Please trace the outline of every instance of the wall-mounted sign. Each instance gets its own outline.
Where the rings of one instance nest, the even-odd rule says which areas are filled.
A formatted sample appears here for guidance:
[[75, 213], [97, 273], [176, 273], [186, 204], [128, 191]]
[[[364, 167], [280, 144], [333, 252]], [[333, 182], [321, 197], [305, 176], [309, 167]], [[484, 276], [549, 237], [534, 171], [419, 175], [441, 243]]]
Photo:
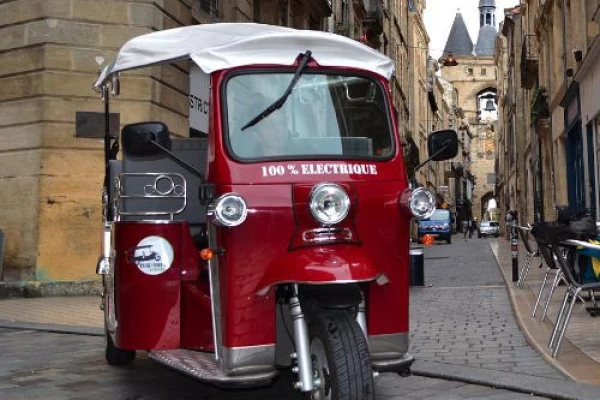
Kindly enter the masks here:
[[[105, 114], [101, 112], [86, 112], [76, 111], [76, 130], [75, 135], [79, 138], [104, 138], [105, 134]], [[120, 125], [120, 113], [109, 113], [110, 136], [116, 139], [119, 135]]]
[[190, 128], [197, 131], [207, 134], [208, 132], [209, 119], [210, 101], [210, 75], [203, 72], [198, 66], [194, 64], [190, 71], [189, 118]]

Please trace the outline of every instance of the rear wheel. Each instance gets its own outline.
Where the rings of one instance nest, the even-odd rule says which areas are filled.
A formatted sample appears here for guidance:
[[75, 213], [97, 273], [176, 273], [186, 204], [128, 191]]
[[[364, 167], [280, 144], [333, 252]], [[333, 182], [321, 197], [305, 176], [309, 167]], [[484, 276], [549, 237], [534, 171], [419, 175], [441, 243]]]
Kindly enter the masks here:
[[367, 342], [363, 332], [351, 313], [343, 311], [323, 311], [314, 316], [311, 320], [309, 326], [311, 342], [311, 351], [314, 367], [320, 381], [312, 395], [313, 400], [333, 399], [356, 400], [369, 400], [374, 399], [374, 391], [373, 372]]
[[121, 366], [128, 365], [132, 363], [135, 357], [135, 351], [127, 350], [122, 350], [116, 347], [111, 336], [107, 331], [106, 336], [106, 347], [105, 356], [107, 361], [109, 365], [116, 366]]

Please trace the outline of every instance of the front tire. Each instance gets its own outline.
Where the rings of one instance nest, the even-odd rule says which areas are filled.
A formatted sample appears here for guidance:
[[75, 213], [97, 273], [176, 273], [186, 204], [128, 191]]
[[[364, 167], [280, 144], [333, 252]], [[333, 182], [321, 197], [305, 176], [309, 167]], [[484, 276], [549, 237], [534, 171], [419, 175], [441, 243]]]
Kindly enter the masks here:
[[343, 311], [320, 310], [311, 320], [309, 326], [313, 364], [318, 374], [321, 383], [312, 394], [312, 400], [370, 400], [374, 399], [374, 391], [373, 372], [367, 342], [364, 334], [351, 312]]

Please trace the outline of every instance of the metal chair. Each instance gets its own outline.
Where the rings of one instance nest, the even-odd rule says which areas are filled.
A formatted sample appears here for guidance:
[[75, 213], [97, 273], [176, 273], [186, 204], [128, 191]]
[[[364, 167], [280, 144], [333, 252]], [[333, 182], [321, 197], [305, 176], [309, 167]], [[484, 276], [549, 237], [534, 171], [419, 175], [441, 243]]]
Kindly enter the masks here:
[[[578, 257], [586, 257], [577, 255], [577, 246], [586, 246], [585, 242], [569, 240], [564, 244], [548, 246], [552, 252], [567, 284], [567, 289], [564, 296], [561, 308], [550, 339], [549, 346], [552, 351], [552, 358], [556, 357], [565, 334], [570, 317], [575, 303], [578, 299], [583, 300], [580, 294], [583, 291], [592, 291], [600, 289], [600, 281], [588, 283], [582, 283], [579, 277], [581, 275], [575, 270]], [[546, 246], [540, 246], [540, 251], [546, 251], [542, 249]]]
[[555, 290], [561, 282], [566, 282], [562, 272], [557, 263], [557, 261], [550, 247], [546, 245], [542, 245], [538, 244], [538, 251], [547, 267], [532, 313], [532, 317], [535, 317], [536, 312], [542, 298], [542, 296], [546, 288], [546, 284], [549, 276], [554, 275], [548, 293], [546, 296], [543, 312], [540, 320], [543, 321], [546, 316], [551, 299]]
[[[517, 283], [517, 287], [523, 287], [524, 282], [527, 278], [531, 265], [533, 258], [541, 256], [538, 249], [533, 249], [529, 240], [529, 233], [532, 227], [528, 227], [514, 226], [517, 232], [526, 249], [527, 254], [526, 255], [520, 270]], [[542, 265], [540, 262], [540, 267]], [[534, 312], [535, 315], [535, 309]]]

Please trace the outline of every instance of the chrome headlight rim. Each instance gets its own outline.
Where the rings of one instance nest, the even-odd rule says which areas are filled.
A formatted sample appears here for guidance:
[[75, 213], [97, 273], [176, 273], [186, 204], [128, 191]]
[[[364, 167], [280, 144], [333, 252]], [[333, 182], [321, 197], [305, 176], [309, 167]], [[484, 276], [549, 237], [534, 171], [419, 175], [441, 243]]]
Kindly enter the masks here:
[[[224, 194], [212, 200], [209, 205], [207, 211], [208, 220], [215, 226], [229, 227], [233, 227], [241, 225], [246, 220], [248, 212], [247, 204], [243, 197], [235, 192]], [[233, 219], [231, 218], [232, 212], [238, 215]], [[232, 206], [237, 207], [239, 211], [232, 210]]]
[[414, 216], [420, 219], [425, 219], [431, 217], [436, 209], [436, 202], [433, 193], [429, 190], [423, 187], [420, 187], [413, 190], [410, 195], [408, 201], [408, 205], [411, 212]]
[[[316, 221], [325, 226], [331, 226], [340, 223], [348, 216], [350, 209], [350, 198], [346, 190], [341, 185], [333, 183], [320, 183], [312, 188], [310, 195], [309, 206], [310, 213]], [[340, 211], [335, 211], [335, 214], [331, 215], [327, 213], [329, 209], [325, 203], [332, 196], [336, 198], [335, 205], [339, 205]]]

